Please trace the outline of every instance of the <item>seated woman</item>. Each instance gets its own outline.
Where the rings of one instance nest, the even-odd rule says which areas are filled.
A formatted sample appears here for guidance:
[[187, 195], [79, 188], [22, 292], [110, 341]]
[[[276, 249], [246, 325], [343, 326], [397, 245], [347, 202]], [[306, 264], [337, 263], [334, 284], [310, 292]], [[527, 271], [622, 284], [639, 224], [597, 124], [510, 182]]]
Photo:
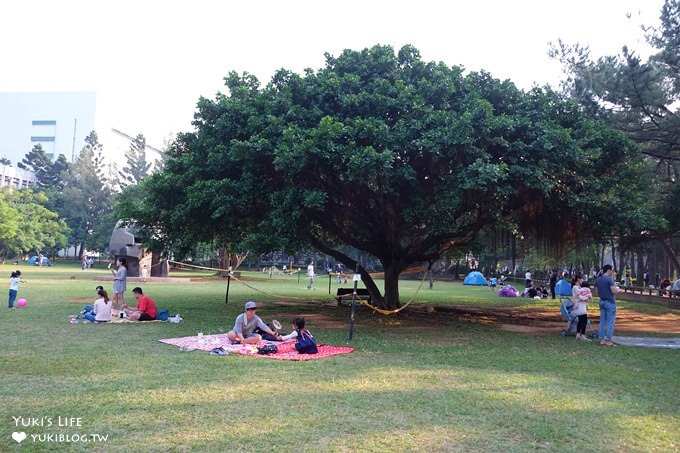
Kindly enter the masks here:
[[101, 297], [95, 301], [93, 305], [93, 312], [95, 316], [94, 321], [98, 323], [105, 322], [110, 322], [112, 314], [112, 304], [110, 300], [106, 291], [102, 288], [98, 286], [97, 294]]
[[294, 339], [294, 338], [298, 340], [295, 346], [296, 350], [300, 353], [309, 354], [316, 354], [318, 351], [317, 343], [312, 334], [305, 327], [305, 319], [302, 317], [297, 317], [292, 324], [294, 330], [289, 334], [281, 337], [282, 340]]

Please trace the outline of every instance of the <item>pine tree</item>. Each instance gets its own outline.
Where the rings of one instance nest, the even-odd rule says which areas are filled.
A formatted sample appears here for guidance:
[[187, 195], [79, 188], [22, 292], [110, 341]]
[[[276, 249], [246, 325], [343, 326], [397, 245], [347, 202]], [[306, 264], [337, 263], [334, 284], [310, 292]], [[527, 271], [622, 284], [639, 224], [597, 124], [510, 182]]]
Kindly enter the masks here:
[[126, 160], [126, 164], [119, 173], [120, 178], [119, 183], [122, 189], [139, 184], [140, 181], [150, 174], [151, 163], [147, 162], [146, 153], [146, 142], [145, 138], [142, 134], [138, 134], [135, 139], [131, 141], [129, 150], [125, 154]]

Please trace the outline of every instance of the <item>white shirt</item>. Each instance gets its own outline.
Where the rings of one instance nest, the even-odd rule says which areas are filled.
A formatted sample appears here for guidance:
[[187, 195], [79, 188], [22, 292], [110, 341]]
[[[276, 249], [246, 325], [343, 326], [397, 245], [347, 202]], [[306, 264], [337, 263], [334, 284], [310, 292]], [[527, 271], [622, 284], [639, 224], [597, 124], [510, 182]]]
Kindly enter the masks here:
[[310, 264], [308, 267], [307, 273], [309, 277], [314, 277], [314, 266]]
[[296, 339], [297, 337], [297, 330], [293, 330], [290, 334], [286, 335], [281, 336], [282, 340]]
[[532, 279], [531, 278], [531, 273], [529, 272], [528, 271], [525, 275], [525, 279], [528, 280]]
[[111, 321], [111, 315], [112, 303], [109, 301], [107, 304], [103, 298], [102, 298], [95, 301], [93, 306], [93, 310], [95, 314], [95, 321]]
[[18, 291], [20, 280], [20, 278], [18, 277], [13, 277], [15, 278], [10, 278], [10, 290]]

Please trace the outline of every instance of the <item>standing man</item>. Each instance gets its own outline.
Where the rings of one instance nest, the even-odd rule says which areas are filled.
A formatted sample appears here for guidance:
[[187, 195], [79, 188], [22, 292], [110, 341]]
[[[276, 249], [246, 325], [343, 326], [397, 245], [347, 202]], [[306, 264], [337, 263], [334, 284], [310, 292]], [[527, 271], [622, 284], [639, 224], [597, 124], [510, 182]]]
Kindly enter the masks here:
[[556, 292], [557, 274], [557, 270], [553, 269], [550, 276], [549, 281], [551, 297], [554, 300], [556, 297]]
[[613, 269], [612, 265], [608, 264], [602, 268], [603, 274], [597, 280], [595, 284], [600, 300], [599, 302], [600, 312], [600, 320], [598, 332], [600, 340], [600, 345], [609, 346], [615, 346], [612, 340], [617, 309], [615, 295], [623, 290], [617, 287], [615, 282], [612, 277]]
[[531, 274], [529, 270], [527, 270], [525, 275], [525, 279], [526, 281], [525, 286], [528, 287], [531, 285]]
[[310, 289], [316, 290], [316, 288], [314, 288], [314, 275], [315, 277], [314, 261], [311, 261], [307, 269], [307, 274], [309, 278], [309, 282], [307, 287], [308, 291]]

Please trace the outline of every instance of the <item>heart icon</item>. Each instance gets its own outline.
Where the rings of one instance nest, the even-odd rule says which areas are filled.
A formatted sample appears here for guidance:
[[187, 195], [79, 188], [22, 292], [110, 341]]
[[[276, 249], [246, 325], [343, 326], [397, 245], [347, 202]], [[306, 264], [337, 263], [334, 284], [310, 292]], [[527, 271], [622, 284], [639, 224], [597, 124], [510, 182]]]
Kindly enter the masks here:
[[17, 443], [21, 443], [27, 436], [28, 435], [24, 432], [14, 432], [12, 433], [12, 437]]

